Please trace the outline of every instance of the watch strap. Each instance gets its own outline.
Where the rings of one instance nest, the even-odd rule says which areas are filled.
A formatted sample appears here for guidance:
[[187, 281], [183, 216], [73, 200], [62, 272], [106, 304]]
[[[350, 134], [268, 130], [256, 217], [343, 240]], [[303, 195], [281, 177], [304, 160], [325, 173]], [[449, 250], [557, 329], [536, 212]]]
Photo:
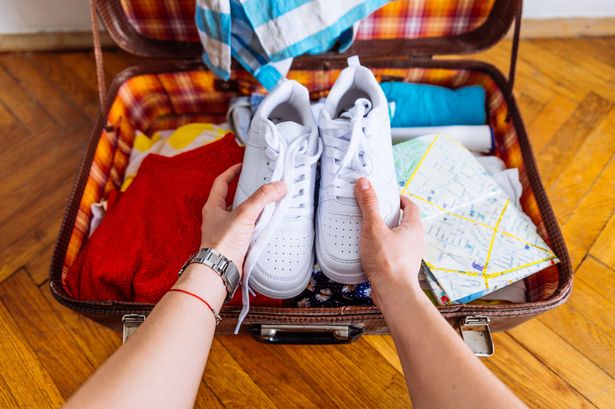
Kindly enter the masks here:
[[235, 263], [213, 248], [201, 248], [189, 258], [179, 272], [180, 277], [189, 264], [197, 263], [205, 265], [209, 267], [220, 276], [227, 290], [226, 302], [230, 301], [235, 291], [239, 285], [240, 279], [239, 271]]

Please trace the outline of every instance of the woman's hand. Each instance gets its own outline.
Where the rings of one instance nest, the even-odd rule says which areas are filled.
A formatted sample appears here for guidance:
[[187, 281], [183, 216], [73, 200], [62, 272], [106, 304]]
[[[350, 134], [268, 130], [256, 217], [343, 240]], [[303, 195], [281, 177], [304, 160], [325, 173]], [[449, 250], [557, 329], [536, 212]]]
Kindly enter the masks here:
[[392, 229], [387, 226], [380, 215], [376, 193], [371, 184], [367, 178], [360, 178], [355, 185], [356, 197], [362, 213], [362, 228], [360, 238], [360, 255], [362, 267], [372, 286], [372, 297], [377, 304], [386, 294], [401, 287], [419, 290], [418, 279], [418, 274], [425, 247], [423, 235], [423, 229], [419, 216], [419, 208], [406, 197], [401, 196], [401, 207], [403, 211], [403, 218], [400, 225]]
[[252, 235], [255, 224], [261, 212], [267, 204], [280, 200], [286, 192], [285, 182], [276, 182], [262, 186], [244, 202], [235, 209], [231, 211], [227, 209], [226, 202], [228, 191], [228, 185], [238, 176], [241, 169], [241, 163], [231, 167], [217, 177], [213, 185], [207, 203], [203, 206], [202, 221], [201, 248], [214, 248], [237, 265], [241, 275], [244, 260]]

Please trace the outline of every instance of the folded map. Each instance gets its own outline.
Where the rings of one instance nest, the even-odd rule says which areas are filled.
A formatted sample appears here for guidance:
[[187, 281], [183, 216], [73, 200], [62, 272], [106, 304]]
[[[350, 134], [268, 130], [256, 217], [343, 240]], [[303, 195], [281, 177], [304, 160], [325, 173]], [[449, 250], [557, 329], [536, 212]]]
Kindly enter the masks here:
[[469, 302], [528, 276], [558, 262], [557, 257], [538, 234], [532, 221], [508, 197], [466, 148], [454, 139], [443, 135], [427, 135], [398, 144], [393, 147], [397, 177], [402, 193], [419, 206], [424, 227], [427, 248], [424, 260], [432, 274], [426, 274], [427, 282], [439, 303], [444, 304]]

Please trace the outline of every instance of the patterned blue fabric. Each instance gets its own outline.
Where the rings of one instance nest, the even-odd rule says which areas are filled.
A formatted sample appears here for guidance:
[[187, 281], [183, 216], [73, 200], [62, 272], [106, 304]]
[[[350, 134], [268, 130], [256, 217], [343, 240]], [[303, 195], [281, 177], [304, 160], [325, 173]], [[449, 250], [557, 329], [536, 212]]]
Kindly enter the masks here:
[[309, 284], [304, 292], [288, 303], [301, 307], [321, 307], [325, 308], [349, 305], [362, 306], [369, 306], [373, 305], [371, 297], [371, 288], [369, 282], [366, 282], [355, 285], [342, 284], [333, 281], [328, 278], [321, 272], [320, 267], [316, 265]]
[[340, 1], [318, 0], [196, 0], [195, 20], [201, 42], [204, 48], [202, 59], [215, 75], [225, 80], [229, 78], [231, 69], [231, 57], [236, 60], [266, 88], [272, 90], [286, 75], [292, 62], [292, 58], [306, 53], [317, 54], [330, 50], [337, 42], [341, 51], [345, 51], [353, 42], [356, 23], [388, 2], [390, 0], [348, 0]]

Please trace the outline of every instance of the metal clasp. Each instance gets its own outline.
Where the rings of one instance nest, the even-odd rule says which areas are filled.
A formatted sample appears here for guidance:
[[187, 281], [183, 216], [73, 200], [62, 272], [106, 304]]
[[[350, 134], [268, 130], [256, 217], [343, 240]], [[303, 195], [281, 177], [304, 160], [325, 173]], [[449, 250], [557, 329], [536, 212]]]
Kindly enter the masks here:
[[493, 355], [494, 351], [494, 345], [489, 327], [490, 321], [489, 317], [483, 316], [469, 316], [459, 320], [459, 331], [462, 338], [475, 355], [481, 357], [489, 357]]
[[123, 329], [122, 342], [125, 343], [128, 339], [139, 327], [145, 320], [146, 316], [142, 314], [127, 314], [122, 317]]
[[248, 332], [261, 342], [283, 344], [326, 344], [349, 343], [355, 341], [362, 333], [362, 329], [357, 327], [346, 325], [307, 325], [285, 324], [267, 325], [269, 324], [260, 324], [248, 328]]

